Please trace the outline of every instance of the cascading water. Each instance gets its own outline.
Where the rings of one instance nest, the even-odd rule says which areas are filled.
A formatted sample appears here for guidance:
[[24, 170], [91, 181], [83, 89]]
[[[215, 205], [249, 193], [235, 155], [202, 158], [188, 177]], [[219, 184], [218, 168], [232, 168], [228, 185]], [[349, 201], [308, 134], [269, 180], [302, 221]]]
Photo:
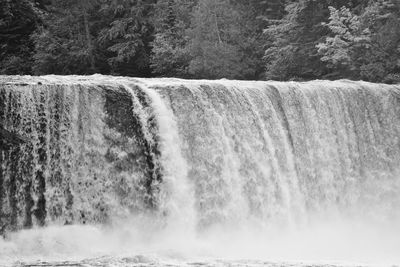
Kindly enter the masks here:
[[4, 237], [0, 244], [0, 262], [11, 264], [16, 261], [75, 260], [90, 265], [112, 264], [126, 266], [161, 264], [172, 259], [174, 264], [184, 264], [208, 259], [210, 265], [225, 264], [211, 261], [216, 259], [227, 260], [226, 264], [248, 264], [231, 260], [295, 261], [330, 262], [400, 263], [400, 120], [400, 86], [345, 81], [296, 83], [227, 81], [191, 81], [175, 79], [138, 79], [95, 75], [89, 76], [0, 77], [0, 127], [24, 140], [21, 144], [3, 145], [0, 151], [0, 230]]

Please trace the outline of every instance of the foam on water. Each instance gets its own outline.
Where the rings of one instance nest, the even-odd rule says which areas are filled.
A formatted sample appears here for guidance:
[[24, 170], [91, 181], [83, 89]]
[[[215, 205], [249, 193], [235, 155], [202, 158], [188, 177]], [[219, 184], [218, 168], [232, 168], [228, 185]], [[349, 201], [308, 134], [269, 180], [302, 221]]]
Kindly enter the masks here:
[[49, 227], [42, 229], [26, 230], [10, 235], [8, 241], [0, 241], [0, 263], [4, 265], [20, 262], [30, 263], [41, 262], [81, 261], [106, 257], [111, 261], [126, 258], [142, 257], [157, 262], [161, 265], [170, 262], [182, 265], [192, 262], [205, 262], [213, 266], [212, 261], [221, 260], [231, 263], [246, 259], [250, 262], [273, 262], [322, 265], [326, 264], [337, 265], [393, 266], [400, 263], [400, 256], [398, 252], [400, 245], [399, 237], [400, 231], [398, 222], [379, 225], [370, 225], [363, 222], [345, 221], [337, 221], [313, 223], [300, 229], [272, 229], [268, 231], [256, 231], [249, 225], [243, 229], [224, 227], [216, 227], [194, 238], [184, 232], [167, 230], [161, 230], [151, 226], [151, 222], [144, 220], [139, 224], [137, 218], [131, 221], [121, 222], [111, 226], [77, 226]]

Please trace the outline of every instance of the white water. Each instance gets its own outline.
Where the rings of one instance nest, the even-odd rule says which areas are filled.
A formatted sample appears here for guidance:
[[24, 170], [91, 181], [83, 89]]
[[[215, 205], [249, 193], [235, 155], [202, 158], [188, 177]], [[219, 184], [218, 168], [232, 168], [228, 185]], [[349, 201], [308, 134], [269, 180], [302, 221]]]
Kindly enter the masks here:
[[[10, 234], [0, 242], [0, 264], [10, 265], [18, 261], [28, 263], [45, 261], [79, 263], [96, 266], [103, 264], [116, 266], [177, 265], [205, 264], [211, 266], [273, 265], [281, 262], [283, 266], [314, 264], [319, 265], [344, 265], [393, 266], [400, 263], [400, 142], [400, 102], [397, 95], [400, 87], [349, 82], [276, 83], [224, 81], [188, 81], [173, 79], [135, 79], [94, 76], [89, 78], [48, 76], [40, 78], [7, 78], [11, 84], [20, 81], [36, 83], [40, 81], [50, 88], [56, 84], [63, 84], [67, 99], [64, 119], [72, 121], [64, 132], [62, 151], [80, 150], [78, 139], [83, 137], [77, 126], [82, 117], [92, 127], [84, 127], [84, 159], [88, 167], [84, 168], [67, 152], [74, 167], [62, 167], [73, 186], [74, 204], [71, 212], [86, 211], [95, 218], [99, 217], [91, 196], [114, 215], [106, 224], [93, 222], [88, 225], [60, 226], [57, 220], [47, 219], [49, 226]], [[126, 172], [116, 175], [103, 159], [107, 146], [104, 136], [117, 139], [121, 135], [108, 128], [104, 121], [104, 98], [98, 85], [124, 86], [133, 98], [133, 113], [138, 113], [146, 140], [153, 140], [152, 131], [147, 124], [149, 117], [154, 114], [158, 126], [157, 137], [161, 153], [160, 160], [163, 176], [158, 202], [161, 207], [157, 213], [131, 212], [132, 207], [141, 206], [136, 198], [139, 191], [133, 191], [120, 202], [115, 200], [113, 188], [107, 181], [123, 178], [133, 188], [140, 174]], [[150, 101], [149, 107], [143, 107], [133, 86], [138, 86]], [[93, 184], [92, 176], [100, 177], [91, 189], [78, 183], [84, 178]], [[31, 102], [24, 100], [26, 118], [35, 112]], [[47, 204], [55, 206], [65, 203], [65, 198], [60, 196]], [[57, 186], [46, 189], [46, 196], [56, 196]], [[24, 91], [28, 100], [38, 91], [33, 89]], [[120, 157], [125, 157], [124, 147], [118, 147]], [[84, 88], [79, 96], [77, 89], [78, 84]], [[22, 90], [16, 86], [11, 90]], [[69, 217], [64, 213], [60, 218]]]
[[346, 221], [316, 222], [300, 229], [276, 229], [266, 232], [250, 230], [242, 230], [218, 227], [200, 235], [196, 238], [191, 238], [178, 230], [174, 232], [170, 229], [163, 231], [158, 231], [151, 227], [138, 225], [138, 218], [132, 218], [132, 222], [126, 221], [113, 227], [79, 226], [49, 227], [42, 229], [24, 231], [11, 235], [9, 241], [2, 241], [0, 245], [1, 251], [1, 264], [8, 264], [19, 261], [31, 263], [48, 261], [57, 262], [65, 261], [76, 262], [84, 260], [92, 260], [94, 264], [99, 259], [106, 257], [109, 262], [116, 261], [126, 258], [142, 257], [150, 262], [155, 262], [161, 265], [170, 262], [180, 265], [196, 262], [203, 262], [211, 264], [217, 260], [229, 262], [245, 261], [249, 263], [268, 262], [324, 265], [329, 264], [341, 266], [353, 265], [378, 266], [393, 266], [399, 263], [400, 258], [398, 251], [400, 245], [398, 224], [369, 225], [362, 222]]

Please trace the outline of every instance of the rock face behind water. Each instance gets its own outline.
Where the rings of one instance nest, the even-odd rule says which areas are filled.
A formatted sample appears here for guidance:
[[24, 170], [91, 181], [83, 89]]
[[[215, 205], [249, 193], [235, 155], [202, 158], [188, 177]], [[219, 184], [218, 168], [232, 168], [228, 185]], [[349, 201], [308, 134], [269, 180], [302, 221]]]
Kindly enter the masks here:
[[254, 220], [267, 224], [273, 221], [305, 220], [314, 213], [331, 211], [355, 215], [399, 216], [400, 204], [400, 87], [348, 81], [299, 83], [220, 81], [192, 81], [173, 79], [138, 79], [95, 75], [86, 77], [76, 76], [47, 76], [43, 77], [17, 76], [0, 76], [0, 119], [2, 148], [0, 152], [0, 230], [5, 231], [51, 224], [102, 223], [136, 214], [154, 213], [166, 217], [174, 215], [193, 219], [197, 227], [204, 227], [221, 222]]

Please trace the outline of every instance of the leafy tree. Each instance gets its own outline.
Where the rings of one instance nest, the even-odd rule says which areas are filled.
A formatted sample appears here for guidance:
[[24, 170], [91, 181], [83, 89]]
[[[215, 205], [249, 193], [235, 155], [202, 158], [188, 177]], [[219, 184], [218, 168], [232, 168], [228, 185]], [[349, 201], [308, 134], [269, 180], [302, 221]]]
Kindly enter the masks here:
[[335, 70], [335, 75], [343, 77], [344, 76], [357, 77], [359, 73], [359, 70], [355, 61], [356, 54], [360, 55], [361, 52], [366, 52], [371, 45], [371, 33], [368, 28], [363, 29], [360, 17], [352, 13], [349, 8], [343, 7], [339, 9], [332, 7], [330, 7], [331, 14], [329, 23], [326, 24], [335, 35], [331, 37], [327, 37], [324, 43], [319, 43], [317, 46], [319, 53], [322, 55], [321, 60], [328, 63], [328, 67]]
[[380, 81], [393, 82], [400, 81], [400, 62], [398, 59], [400, 55], [400, 2], [392, 0], [381, 0], [372, 2], [358, 15], [347, 8], [336, 9], [332, 7], [329, 23], [327, 25], [333, 34], [326, 38], [325, 42], [318, 44], [319, 52], [322, 56], [321, 60], [328, 63], [328, 66], [340, 77], [369, 80], [370, 81]]
[[266, 28], [265, 33], [267, 40], [266, 44], [267, 48], [265, 52], [264, 58], [266, 66], [266, 78], [271, 79], [283, 80], [296, 79], [316, 79], [322, 77], [328, 77], [329, 71], [325, 63], [321, 61], [316, 46], [330, 31], [322, 24], [328, 20], [329, 14], [329, 6], [337, 7], [346, 6], [355, 6], [359, 3], [355, 1], [331, 0], [318, 1], [314, 0], [299, 0], [289, 2], [286, 6], [286, 15], [280, 20]]

